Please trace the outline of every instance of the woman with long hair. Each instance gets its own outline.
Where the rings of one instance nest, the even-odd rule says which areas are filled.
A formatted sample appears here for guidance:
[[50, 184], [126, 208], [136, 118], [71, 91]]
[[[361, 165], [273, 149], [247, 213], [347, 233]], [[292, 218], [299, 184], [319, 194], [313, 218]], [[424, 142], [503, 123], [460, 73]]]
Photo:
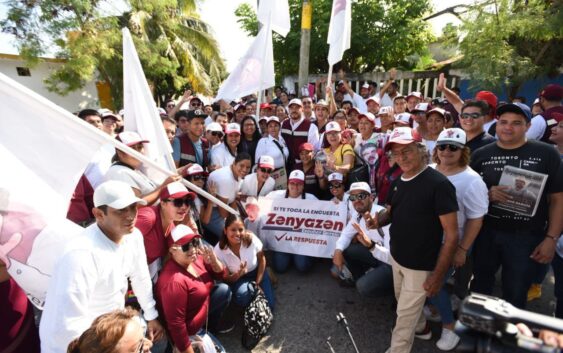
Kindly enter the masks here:
[[[488, 190], [480, 175], [469, 167], [470, 151], [466, 144], [466, 134], [462, 129], [456, 128], [445, 129], [438, 137], [432, 158], [436, 164], [432, 166], [448, 178], [455, 187], [459, 210], [457, 214], [458, 221], [459, 243], [453, 261], [453, 266], [456, 270], [456, 288], [461, 287], [463, 297], [467, 294], [468, 286], [472, 273], [470, 263], [467, 263], [468, 255], [483, 223], [483, 217], [488, 211]], [[426, 308], [425, 313], [431, 321], [442, 321], [442, 336], [436, 344], [439, 349], [447, 351], [455, 348], [460, 339], [453, 331], [455, 323], [449, 295], [443, 286], [438, 295], [430, 298], [430, 302], [437, 308], [440, 315], [433, 313], [431, 309]], [[451, 271], [446, 278], [451, 276]]]
[[[235, 209], [237, 208], [237, 197], [242, 185], [242, 181], [249, 172], [251, 168], [251, 156], [247, 153], [241, 152], [235, 158], [231, 165], [223, 167], [212, 172], [209, 176], [207, 183], [209, 187], [214, 186], [216, 189], [216, 197], [228, 205]], [[206, 232], [206, 239], [214, 246], [223, 232], [225, 219], [230, 212], [220, 207], [213, 205], [209, 222], [203, 225]]]
[[266, 267], [266, 259], [264, 255], [262, 242], [257, 236], [245, 229], [244, 222], [240, 216], [231, 214], [226, 218], [224, 231], [217, 245], [215, 246], [214, 251], [217, 257], [227, 269], [227, 273], [223, 280], [229, 285], [234, 296], [233, 299], [236, 304], [245, 308], [250, 302], [254, 296], [250, 282], [255, 281], [263, 292], [268, 301], [270, 308], [274, 310], [275, 302], [272, 285]]
[[247, 152], [251, 157], [251, 164], [254, 165], [255, 163], [255, 155], [256, 149], [258, 142], [262, 137], [256, 121], [253, 116], [246, 116], [241, 123], [242, 134], [241, 135], [240, 142], [238, 150], [241, 152]]
[[211, 152], [211, 165], [213, 170], [227, 166], [231, 165], [239, 152], [239, 147], [241, 140], [241, 129], [239, 123], [231, 123], [226, 126], [224, 141], [220, 144], [213, 148]]

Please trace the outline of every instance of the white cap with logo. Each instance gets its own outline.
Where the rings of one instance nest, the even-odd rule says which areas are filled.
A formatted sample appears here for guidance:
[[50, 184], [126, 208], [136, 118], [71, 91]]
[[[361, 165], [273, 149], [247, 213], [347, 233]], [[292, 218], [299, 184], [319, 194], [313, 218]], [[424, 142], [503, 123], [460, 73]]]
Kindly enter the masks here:
[[137, 197], [130, 185], [121, 181], [112, 180], [102, 183], [94, 192], [93, 200], [95, 207], [104, 206], [104, 205], [115, 209], [122, 209], [132, 204], [139, 203], [142, 205], [147, 205], [146, 201]]
[[437, 138], [436, 145], [454, 145], [463, 148], [465, 145], [467, 140], [465, 131], [459, 128], [449, 128], [442, 131]]

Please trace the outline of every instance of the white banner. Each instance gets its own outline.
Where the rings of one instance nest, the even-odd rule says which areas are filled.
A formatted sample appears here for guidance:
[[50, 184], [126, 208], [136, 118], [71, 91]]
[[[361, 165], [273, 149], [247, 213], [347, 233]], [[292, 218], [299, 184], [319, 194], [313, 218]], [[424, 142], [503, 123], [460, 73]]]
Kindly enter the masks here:
[[342, 60], [344, 51], [350, 48], [351, 26], [351, 0], [333, 0], [332, 13], [329, 28], [327, 43], [330, 45], [328, 57], [328, 64], [331, 66]]
[[258, 202], [260, 218], [259, 222], [260, 236], [267, 248], [276, 251], [318, 257], [331, 258], [335, 248], [335, 244], [346, 224], [347, 207], [345, 203], [336, 204], [330, 201], [324, 201], [297, 199], [269, 199], [261, 198]]

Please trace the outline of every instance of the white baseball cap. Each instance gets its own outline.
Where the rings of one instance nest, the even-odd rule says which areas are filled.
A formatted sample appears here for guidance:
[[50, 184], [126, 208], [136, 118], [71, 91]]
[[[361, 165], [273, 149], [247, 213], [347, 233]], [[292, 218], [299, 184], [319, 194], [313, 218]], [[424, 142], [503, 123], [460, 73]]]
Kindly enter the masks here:
[[305, 177], [303, 171], [299, 170], [293, 170], [290, 174], [288, 180], [288, 182], [293, 182], [304, 183]]
[[326, 133], [335, 132], [333, 131], [341, 132], [341, 128], [339, 124], [337, 122], [333, 121], [327, 123], [325, 130]]
[[303, 103], [302, 103], [301, 99], [297, 98], [292, 99], [289, 103], [288, 106], [289, 107], [294, 104], [299, 105], [297, 106], [303, 107]]
[[371, 122], [371, 123], [375, 123], [376, 118], [375, 117], [372, 113], [368, 112], [367, 112], [359, 115], [359, 119], [365, 118]]
[[337, 172], [334, 172], [327, 176], [329, 177], [327, 178], [329, 183], [333, 181], [342, 182], [343, 182], [343, 176], [342, 174]]
[[121, 181], [111, 180], [103, 183], [94, 191], [93, 201], [95, 207], [106, 206], [116, 209], [122, 209], [132, 204], [137, 203], [143, 205], [147, 205], [146, 201], [137, 197], [130, 185]]
[[410, 93], [409, 93], [407, 97], [407, 101], [409, 97], [415, 97], [419, 99], [423, 99], [422, 93], [420, 92], [414, 91]]
[[259, 167], [266, 168], [274, 169], [274, 161], [272, 157], [267, 155], [262, 155], [259, 159], [258, 163], [257, 163]]
[[437, 138], [436, 145], [446, 145], [444, 144], [459, 146], [457, 147], [463, 148], [467, 141], [466, 135], [465, 131], [459, 128], [449, 128], [442, 131]]
[[428, 103], [418, 103], [415, 107], [412, 112], [426, 112], [429, 110], [430, 106], [430, 104]]
[[356, 191], [363, 191], [371, 194], [371, 189], [368, 183], [366, 182], [354, 182], [356, 183], [352, 183], [350, 186], [349, 192]]
[[140, 143], [147, 143], [150, 141], [142, 139], [138, 133], [133, 131], [123, 131], [117, 135], [116, 139], [120, 141], [129, 147], [136, 145]]
[[208, 174], [202, 167], [202, 166], [196, 163], [194, 163], [188, 168], [187, 169], [185, 173], [188, 176], [196, 175], [201, 174], [208, 175]]
[[168, 245], [170, 246], [174, 244], [181, 246], [188, 243], [196, 238], [201, 238], [200, 235], [193, 232], [192, 228], [189, 227], [183, 224], [179, 224], [172, 230], [171, 235], [168, 239]]
[[237, 123], [232, 123], [228, 124], [225, 130], [225, 134], [229, 134], [236, 133], [240, 135], [241, 133], [240, 125]]
[[367, 98], [365, 101], [366, 104], [368, 104], [368, 102], [372, 101], [378, 104], [379, 106], [380, 104], [380, 100], [378, 96], [374, 96]]
[[411, 114], [409, 113], [400, 113], [402, 114], [397, 114], [395, 117], [395, 122], [401, 124], [406, 125], [410, 125], [411, 119]]
[[360, 87], [363, 88], [369, 89], [370, 86], [369, 83], [365, 82], [367, 83], [365, 83]]
[[327, 102], [327, 101], [323, 100], [325, 99], [321, 99], [315, 104], [315, 108], [316, 106], [327, 107], [329, 106]]
[[269, 122], [274, 122], [281, 125], [281, 124], [278, 117], [276, 116], [272, 116], [266, 119], [267, 120], [267, 124], [271, 123]]
[[219, 132], [223, 133], [223, 129], [221, 125], [220, 124], [216, 122], [211, 122], [213, 123], [209, 123], [206, 127], [206, 131], [215, 132]]
[[173, 182], [168, 184], [161, 190], [160, 195], [160, 200], [173, 199], [182, 198], [190, 194], [191, 199], [195, 199], [195, 193], [191, 192], [180, 182]]
[[422, 142], [421, 138], [417, 131], [409, 127], [396, 127], [392, 132], [386, 145], [385, 146], [385, 150], [388, 151], [393, 144], [401, 144], [406, 145], [415, 142]]
[[381, 107], [377, 115], [386, 115], [392, 114], [392, 107], [388, 106], [383, 106], [385, 107]]

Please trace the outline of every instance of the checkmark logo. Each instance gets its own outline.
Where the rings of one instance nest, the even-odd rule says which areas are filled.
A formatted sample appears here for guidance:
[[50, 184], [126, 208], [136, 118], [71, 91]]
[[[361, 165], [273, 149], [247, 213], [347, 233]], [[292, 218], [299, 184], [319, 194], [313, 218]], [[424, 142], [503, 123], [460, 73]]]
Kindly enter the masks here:
[[275, 236], [276, 240], [279, 241], [283, 239], [286, 235], [288, 233], [286, 233], [282, 234], [282, 235], [278, 237], [279, 236]]

